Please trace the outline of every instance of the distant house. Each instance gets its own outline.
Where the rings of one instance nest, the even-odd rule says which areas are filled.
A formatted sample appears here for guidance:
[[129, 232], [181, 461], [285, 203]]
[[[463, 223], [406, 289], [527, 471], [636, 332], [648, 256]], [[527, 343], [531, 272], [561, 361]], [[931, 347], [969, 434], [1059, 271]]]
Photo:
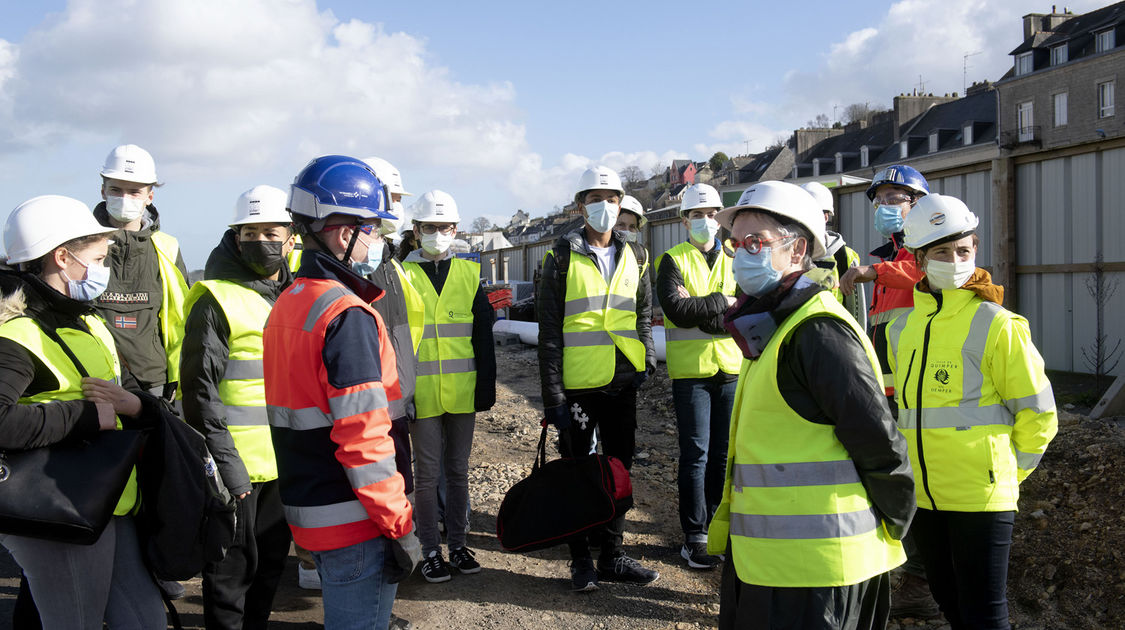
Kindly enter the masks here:
[[530, 217], [528, 213], [520, 209], [512, 217], [508, 225], [511, 228], [529, 225]]
[[673, 160], [670, 172], [670, 178], [669, 183], [673, 185], [694, 184], [697, 168], [694, 162], [690, 160]]

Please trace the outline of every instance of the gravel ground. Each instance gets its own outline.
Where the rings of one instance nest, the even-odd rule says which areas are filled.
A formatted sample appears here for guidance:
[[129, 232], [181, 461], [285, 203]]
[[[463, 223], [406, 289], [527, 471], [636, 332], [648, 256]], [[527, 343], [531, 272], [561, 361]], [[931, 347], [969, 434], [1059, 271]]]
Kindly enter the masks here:
[[[500, 377], [495, 408], [479, 415], [469, 473], [472, 513], [469, 543], [484, 571], [435, 585], [427, 584], [417, 572], [400, 587], [394, 611], [420, 629], [497, 628], [503, 630], [550, 629], [691, 629], [717, 626], [719, 573], [688, 570], [678, 553], [682, 540], [677, 516], [676, 459], [678, 452], [669, 383], [663, 366], [638, 396], [638, 451], [633, 471], [635, 506], [629, 513], [625, 541], [626, 551], [661, 573], [659, 581], [645, 587], [609, 584], [590, 594], [569, 593], [565, 546], [524, 555], [502, 552], [495, 536], [495, 516], [505, 491], [530, 471], [538, 438], [541, 402], [535, 348], [516, 344], [497, 348]], [[1113, 422], [1096, 422], [1079, 415], [1063, 413], [1059, 435], [1036, 472], [1024, 485], [1011, 560], [1009, 589], [1014, 627], [1018, 630], [1125, 628], [1125, 558], [1120, 532], [1125, 516], [1125, 471], [1116, 464], [1125, 457], [1125, 432]], [[291, 557], [271, 618], [271, 627], [291, 629], [317, 628], [322, 617], [318, 593], [297, 589], [295, 557]], [[0, 558], [0, 628], [7, 627], [19, 571], [5, 553]], [[188, 597], [178, 604], [187, 628], [202, 628], [199, 578], [187, 583]], [[892, 620], [891, 630], [949, 628], [941, 620]]]

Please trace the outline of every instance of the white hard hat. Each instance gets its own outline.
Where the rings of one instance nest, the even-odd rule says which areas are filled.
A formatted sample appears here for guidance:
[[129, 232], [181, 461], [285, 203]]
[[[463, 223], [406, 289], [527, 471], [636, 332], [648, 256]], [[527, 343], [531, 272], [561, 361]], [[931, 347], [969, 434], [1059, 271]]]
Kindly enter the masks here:
[[410, 192], [405, 191], [400, 173], [398, 169], [386, 160], [378, 157], [369, 157], [362, 160], [369, 165], [381, 182], [386, 185], [390, 194], [398, 194], [406, 196], [412, 196]]
[[963, 201], [951, 196], [936, 194], [929, 194], [919, 199], [907, 215], [903, 226], [905, 246], [912, 249], [920, 248], [943, 241], [953, 240], [974, 232], [979, 223], [978, 217], [972, 213]]
[[433, 190], [422, 195], [411, 208], [414, 223], [459, 223], [460, 219], [456, 203], [450, 194], [440, 190]]
[[816, 260], [826, 255], [825, 238], [825, 222], [822, 210], [812, 196], [799, 186], [781, 181], [766, 181], [755, 184], [744, 191], [735, 205], [718, 213], [716, 220], [727, 229], [731, 230], [734, 217], [741, 209], [759, 209], [794, 220], [809, 230], [813, 238], [811, 257]]
[[153, 158], [147, 151], [136, 145], [128, 144], [115, 147], [108, 155], [100, 172], [103, 177], [149, 185], [158, 182]]
[[809, 182], [801, 185], [802, 188], [812, 195], [819, 205], [822, 211], [834, 215], [834, 201], [831, 191], [825, 186], [818, 182]]
[[620, 178], [618, 174], [610, 168], [603, 166], [598, 166], [587, 169], [581, 176], [578, 185], [575, 200], [580, 201], [579, 196], [587, 191], [594, 190], [612, 190], [617, 192], [623, 196], [625, 191]]
[[680, 211], [681, 216], [686, 216], [692, 209], [701, 208], [716, 208], [721, 209], [723, 204], [719, 192], [713, 187], [706, 184], [694, 184], [685, 189], [683, 194]]
[[643, 207], [639, 200], [630, 195], [625, 195], [622, 199], [620, 206], [621, 211], [626, 211], [631, 212], [638, 217], [638, 227], [644, 227], [647, 222]]
[[229, 225], [232, 229], [244, 224], [273, 223], [288, 224], [292, 222], [291, 216], [286, 209], [288, 195], [284, 190], [268, 185], [259, 185], [241, 194], [236, 203], [233, 220]]
[[103, 226], [97, 222], [90, 210], [82, 201], [59, 195], [46, 195], [33, 198], [22, 203], [11, 212], [4, 227], [3, 239], [9, 265], [36, 260], [68, 241], [82, 237], [113, 232], [115, 228]]

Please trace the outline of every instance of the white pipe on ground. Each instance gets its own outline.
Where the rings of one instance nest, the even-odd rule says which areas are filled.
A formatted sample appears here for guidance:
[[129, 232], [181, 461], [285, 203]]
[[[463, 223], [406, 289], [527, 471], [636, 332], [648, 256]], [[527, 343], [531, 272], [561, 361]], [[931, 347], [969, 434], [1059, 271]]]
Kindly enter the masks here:
[[[495, 321], [493, 333], [507, 333], [519, 335], [521, 342], [532, 345], [538, 345], [538, 323], [503, 319]], [[657, 361], [666, 361], [665, 338], [665, 330], [663, 326], [653, 326], [652, 331]]]

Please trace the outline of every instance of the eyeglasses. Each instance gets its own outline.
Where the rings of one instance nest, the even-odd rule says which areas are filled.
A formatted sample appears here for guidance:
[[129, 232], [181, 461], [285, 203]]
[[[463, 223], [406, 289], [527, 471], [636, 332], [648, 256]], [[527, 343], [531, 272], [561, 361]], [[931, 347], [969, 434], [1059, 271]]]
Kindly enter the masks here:
[[913, 199], [912, 195], [905, 193], [896, 191], [876, 195], [872, 202], [873, 206], [888, 205], [900, 205], [904, 203], [912, 203]]
[[451, 233], [455, 230], [455, 225], [451, 224], [440, 225], [430, 224], [422, 224], [418, 227], [423, 234], [433, 234], [436, 232], [440, 232], [447, 235]]
[[749, 254], [754, 255], [758, 254], [764, 246], [781, 241], [791, 240], [792, 236], [783, 236], [773, 239], [764, 240], [757, 235], [749, 235], [742, 240], [730, 239], [729, 243], [732, 249], [736, 249], [741, 248], [746, 250]]
[[321, 231], [329, 231], [349, 227], [354, 228], [367, 235], [369, 235], [379, 226], [376, 224], [361, 224], [357, 225], [341, 224], [328, 226]]

